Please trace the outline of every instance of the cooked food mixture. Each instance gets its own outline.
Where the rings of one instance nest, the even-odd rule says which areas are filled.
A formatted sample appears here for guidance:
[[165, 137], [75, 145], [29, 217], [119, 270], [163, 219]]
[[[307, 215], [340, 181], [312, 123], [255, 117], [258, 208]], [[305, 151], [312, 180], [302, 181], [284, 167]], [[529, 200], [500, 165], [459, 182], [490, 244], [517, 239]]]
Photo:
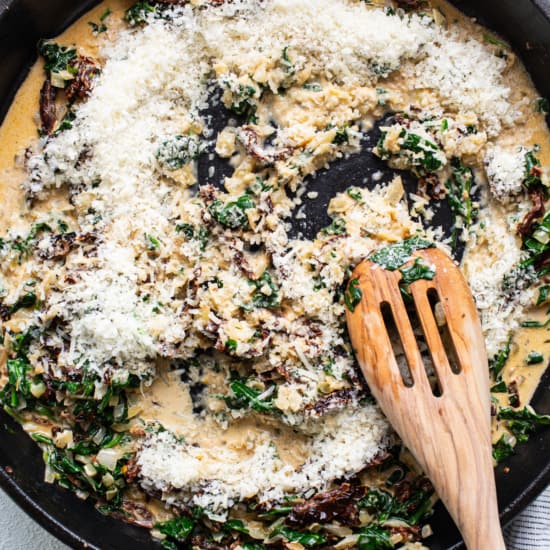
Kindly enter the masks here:
[[[0, 130], [0, 226], [1, 404], [42, 447], [46, 478], [95, 503], [100, 512], [149, 528], [166, 548], [421, 548], [433, 530], [428, 521], [436, 495], [373, 401], [356, 364], [345, 326], [345, 312], [362, 298], [349, 273], [367, 255], [391, 269], [401, 269], [404, 300], [415, 280], [434, 277], [433, 267], [418, 261], [404, 268], [413, 250], [438, 245], [460, 261], [479, 308], [491, 363], [495, 460], [503, 459], [540, 424], [550, 424], [550, 416], [539, 415], [527, 405], [550, 356], [547, 313], [550, 296], [550, 214], [546, 214], [550, 138], [544, 118], [548, 110], [508, 45], [443, 2], [331, 0], [166, 0], [131, 2], [112, 0], [98, 6], [57, 39], [38, 44], [39, 61], [20, 90]], [[315, 174], [327, 171], [336, 187], [328, 206], [329, 223], [312, 238], [304, 237], [320, 216]], [[361, 156], [384, 167], [349, 185], [337, 168]], [[451, 213], [453, 224], [438, 221], [443, 210]], [[406, 360], [396, 341], [394, 348], [399, 360]]]

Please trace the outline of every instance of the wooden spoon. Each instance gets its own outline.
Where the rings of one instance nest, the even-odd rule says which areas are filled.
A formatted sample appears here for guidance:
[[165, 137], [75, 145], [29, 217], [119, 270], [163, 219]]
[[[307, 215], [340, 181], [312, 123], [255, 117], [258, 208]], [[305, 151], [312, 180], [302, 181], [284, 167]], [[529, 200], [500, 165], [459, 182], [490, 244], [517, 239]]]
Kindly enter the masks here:
[[[466, 281], [454, 263], [446, 254], [434, 248], [415, 252], [412, 259], [419, 257], [436, 272], [433, 280], [420, 279], [409, 285], [419, 321], [430, 352], [437, 379], [438, 391], [433, 391], [424, 364], [399, 285], [402, 276], [399, 270], [389, 271], [371, 261], [364, 261], [354, 271], [350, 283], [363, 294], [353, 312], [347, 311], [348, 328], [353, 346], [363, 373], [372, 392], [389, 421], [430, 479], [461, 532], [468, 550], [500, 550], [505, 548], [499, 521], [492, 457], [488, 364], [484, 340], [476, 307]], [[408, 365], [398, 365], [388, 330], [392, 326], [384, 312], [391, 312], [395, 323], [394, 330], [399, 335]]]

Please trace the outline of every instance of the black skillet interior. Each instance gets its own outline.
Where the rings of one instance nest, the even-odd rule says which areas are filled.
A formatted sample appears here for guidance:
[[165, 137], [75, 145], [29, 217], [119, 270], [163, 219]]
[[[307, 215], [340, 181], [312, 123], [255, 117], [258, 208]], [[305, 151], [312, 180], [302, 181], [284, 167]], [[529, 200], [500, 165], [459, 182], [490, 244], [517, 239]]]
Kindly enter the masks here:
[[[0, 412], [0, 485], [30, 514], [45, 527], [65, 542], [76, 548], [85, 546], [102, 550], [143, 549], [156, 547], [147, 531], [100, 515], [89, 502], [83, 502], [67, 491], [43, 482], [43, 463], [38, 448], [6, 414]], [[13, 96], [35, 57], [35, 45], [40, 38], [55, 36], [73, 20], [95, 4], [97, 0], [0, 0], [0, 121], [4, 116]], [[546, 0], [486, 0], [480, 3], [473, 0], [456, 0], [454, 4], [489, 27], [499, 32], [510, 41], [525, 63], [541, 95], [550, 98], [550, 2]], [[550, 482], [550, 430], [541, 430], [532, 436], [529, 442], [518, 447], [516, 454], [499, 466], [496, 472], [500, 510], [503, 524], [511, 519]], [[320, 192], [318, 198], [305, 201], [306, 221], [293, 220], [292, 234], [310, 237], [329, 222], [325, 209], [331, 197], [351, 185], [365, 186], [364, 177], [381, 170], [386, 181], [392, 172], [368, 151], [336, 163], [310, 182], [310, 189]], [[433, 550], [459, 548], [461, 538], [443, 506], [439, 505], [430, 522], [436, 533], [428, 542]], [[550, 413], [550, 392], [545, 391], [550, 383], [550, 372], [546, 373], [532, 404], [541, 412]], [[442, 203], [435, 221], [448, 229], [451, 224], [449, 210]], [[211, 113], [215, 127], [223, 127], [228, 116], [222, 108]], [[204, 159], [198, 167], [203, 181], [208, 179], [208, 165]], [[218, 183], [227, 166], [217, 163], [214, 183]], [[366, 139], [366, 145], [376, 143], [376, 129]], [[411, 190], [414, 182], [404, 175], [406, 187]]]

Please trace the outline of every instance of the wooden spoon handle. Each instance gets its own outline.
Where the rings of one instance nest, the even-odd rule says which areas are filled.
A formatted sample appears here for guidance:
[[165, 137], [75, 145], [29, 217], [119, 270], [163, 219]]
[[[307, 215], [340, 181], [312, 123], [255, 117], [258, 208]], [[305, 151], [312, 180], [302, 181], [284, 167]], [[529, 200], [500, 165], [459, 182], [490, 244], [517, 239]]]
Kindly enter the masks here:
[[[420, 281], [412, 291], [418, 313], [437, 372], [443, 395], [435, 399], [429, 395], [424, 400], [416, 399], [417, 408], [427, 405], [426, 414], [437, 412], [437, 419], [408, 436], [411, 446], [417, 449], [427, 473], [462, 534], [468, 550], [501, 550], [505, 548], [500, 525], [495, 483], [490, 432], [488, 369], [484, 368], [487, 363], [482, 338], [481, 331], [469, 330], [477, 317], [474, 303], [466, 286], [461, 284], [461, 279], [452, 278], [452, 287], [447, 288], [445, 277], [442, 273], [436, 284], [429, 281]], [[453, 374], [426, 297], [429, 287], [437, 287], [440, 293], [441, 303], [453, 335], [454, 347], [462, 372], [458, 374]], [[423, 452], [423, 441], [431, 440], [440, 448], [432, 454]]]
[[[497, 506], [487, 508], [487, 506], [494, 497], [482, 499], [486, 502], [481, 502], [477, 508], [482, 508], [481, 516], [474, 517], [477, 510], [473, 508], [467, 512], [471, 517], [465, 520], [462, 524], [457, 521], [468, 550], [505, 550], [505, 545], [501, 530]], [[492, 471], [487, 474], [492, 476]]]
[[[430, 350], [441, 391], [435, 395], [430, 386], [419, 348], [403, 303], [398, 285], [400, 273], [387, 271], [367, 260], [357, 267], [352, 276], [361, 291], [361, 299], [354, 309], [346, 312], [350, 337], [359, 363], [372, 393], [394, 428], [432, 482], [438, 494], [463, 535], [468, 550], [505, 550], [499, 519], [492, 459], [488, 365], [483, 336], [475, 304], [465, 280], [452, 261], [441, 252], [432, 249], [416, 253], [432, 265], [436, 265], [436, 276], [433, 281], [419, 280], [410, 285], [416, 309]], [[407, 381], [393, 351], [383, 310], [389, 308], [401, 340], [412, 383]], [[439, 298], [451, 339], [453, 352], [444, 348], [428, 298], [429, 291], [434, 291]], [[450, 356], [455, 356], [459, 368], [451, 369]]]
[[459, 439], [453, 439], [454, 449], [450, 449], [442, 454], [448, 464], [442, 468], [435, 468], [428, 467], [426, 472], [461, 532], [468, 550], [506, 550], [502, 534], [497, 503], [494, 474], [489, 445], [481, 444], [476, 448], [472, 448], [473, 439], [463, 442]]

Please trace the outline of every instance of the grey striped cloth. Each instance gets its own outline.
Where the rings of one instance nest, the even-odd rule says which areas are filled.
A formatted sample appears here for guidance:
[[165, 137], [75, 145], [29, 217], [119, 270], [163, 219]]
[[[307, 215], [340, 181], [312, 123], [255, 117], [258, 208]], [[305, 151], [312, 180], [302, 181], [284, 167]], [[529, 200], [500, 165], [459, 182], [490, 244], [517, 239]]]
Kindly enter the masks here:
[[549, 487], [531, 504], [508, 526], [504, 529], [504, 533], [506, 544], [508, 550], [550, 550], [550, 487]]

